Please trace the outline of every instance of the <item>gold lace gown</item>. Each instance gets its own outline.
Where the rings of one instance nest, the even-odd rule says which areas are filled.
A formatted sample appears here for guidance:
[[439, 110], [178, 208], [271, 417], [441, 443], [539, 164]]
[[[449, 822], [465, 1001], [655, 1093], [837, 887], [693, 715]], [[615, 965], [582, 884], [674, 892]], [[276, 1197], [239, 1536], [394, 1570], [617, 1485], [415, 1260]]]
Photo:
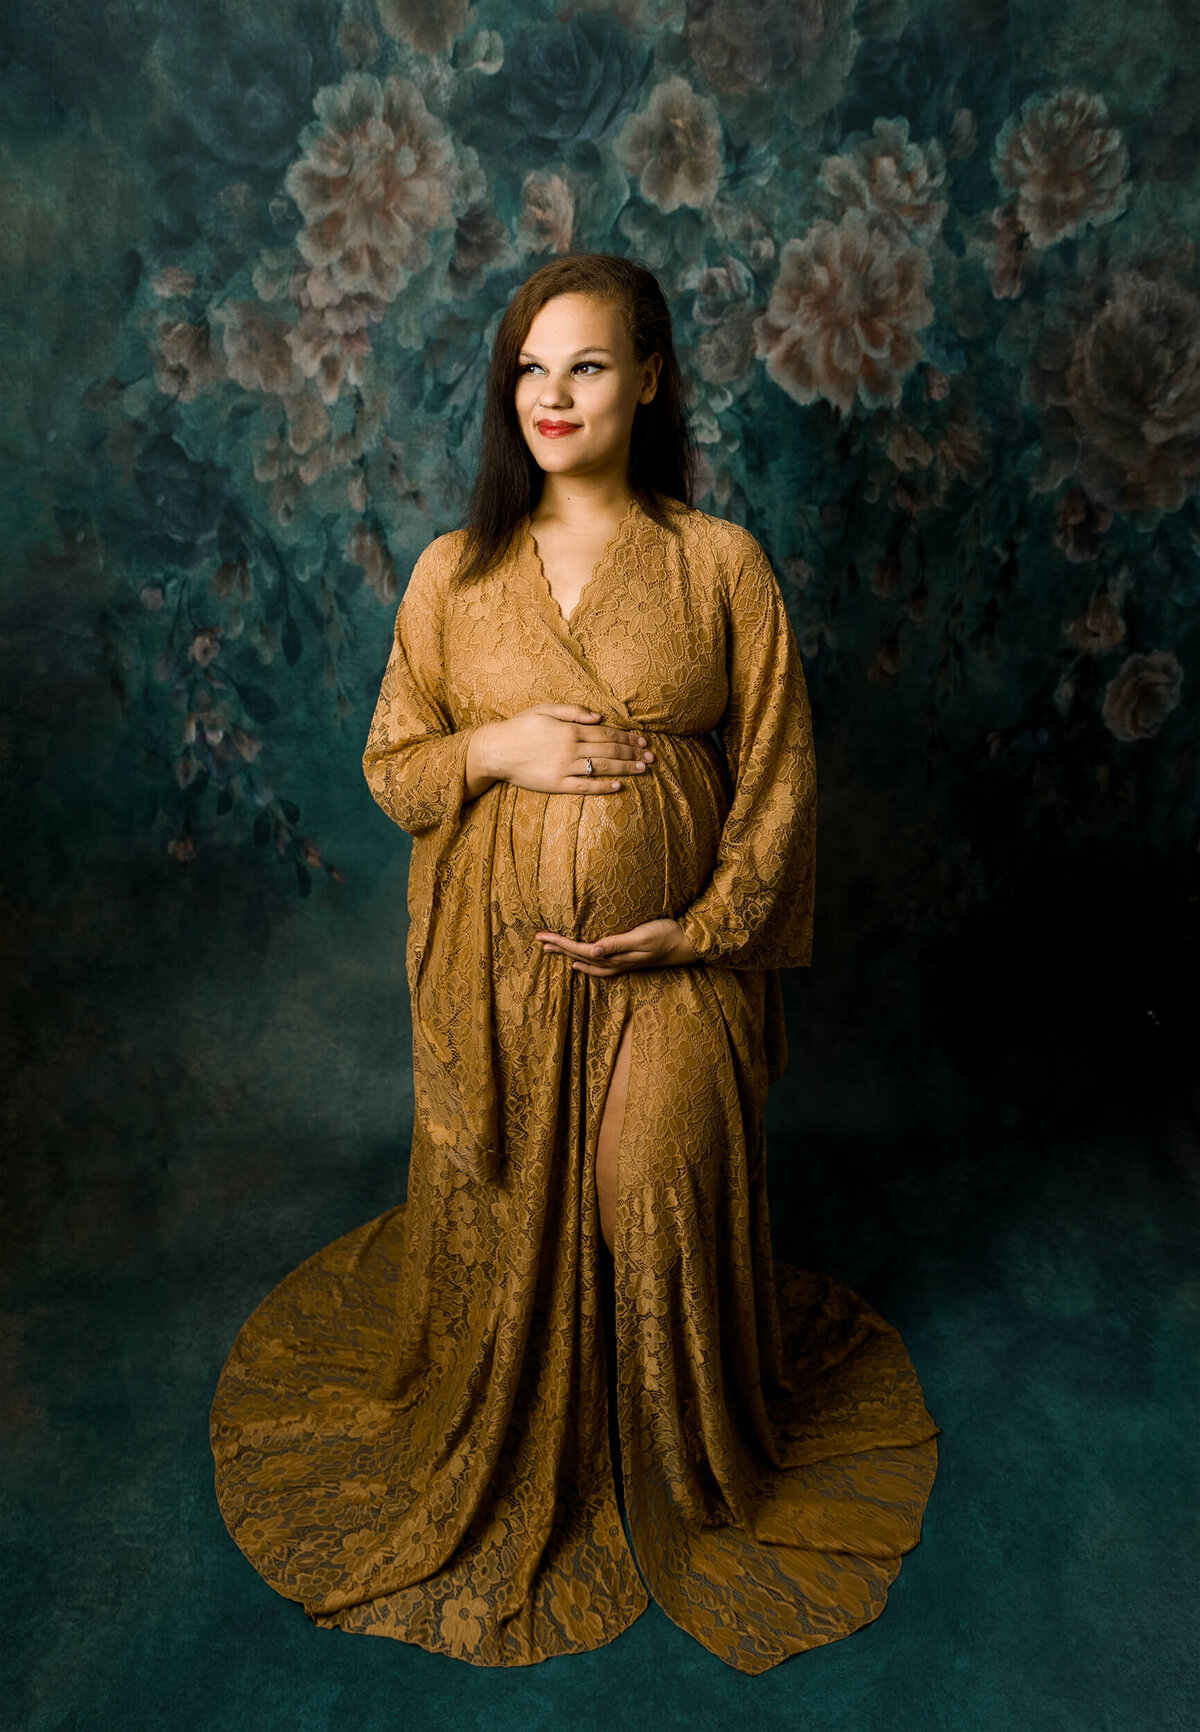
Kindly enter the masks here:
[[[937, 1466], [937, 1434], [901, 1336], [839, 1280], [772, 1259], [765, 1177], [764, 1102], [788, 1058], [778, 971], [810, 961], [816, 788], [808, 701], [797, 646], [773, 570], [757, 540], [741, 527], [693, 509], [665, 531], [633, 503], [567, 620], [548, 587], [527, 518], [505, 563], [465, 589], [449, 583], [465, 531], [439, 536], [418, 559], [405, 594], [363, 761], [374, 799], [413, 838], [408, 893], [415, 1111], [407, 1200], [317, 1251], [271, 1291], [240, 1329], [221, 1373], [210, 1417], [218, 1502], [233, 1538], [263, 1577], [319, 1625], [389, 1636], [486, 1666], [522, 1665], [607, 1644], [639, 1617], [651, 1595], [674, 1621], [729, 1665], [752, 1675], [874, 1620], [919, 1530]], [[500, 782], [464, 801], [464, 759], [473, 727], [547, 700], [581, 705], [645, 735], [656, 762], [616, 794], [545, 794]], [[632, 1062], [619, 1151], [614, 1250], [617, 1419], [632, 1555], [622, 1527], [610, 1451], [595, 1153], [600, 1112], [627, 1011], [632, 1017]], [[677, 916], [702, 961], [604, 977], [585, 976], [532, 940], [540, 928], [591, 941], [663, 915]]]

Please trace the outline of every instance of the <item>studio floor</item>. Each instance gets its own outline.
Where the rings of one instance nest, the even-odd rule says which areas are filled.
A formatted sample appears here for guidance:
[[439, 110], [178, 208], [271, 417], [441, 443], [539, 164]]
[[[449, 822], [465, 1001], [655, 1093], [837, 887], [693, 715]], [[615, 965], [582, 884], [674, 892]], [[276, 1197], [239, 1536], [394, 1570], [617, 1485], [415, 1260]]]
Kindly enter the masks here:
[[186, 917], [144, 925], [137, 943], [84, 970], [68, 965], [69, 920], [17, 993], [22, 1079], [8, 1107], [30, 1162], [18, 1165], [17, 1235], [6, 1276], [4, 1723], [25, 1732], [351, 1732], [754, 1727], [836, 1732], [1166, 1732], [1195, 1724], [1197, 1563], [1196, 1119], [1152, 1019], [1104, 1036], [1052, 1017], [994, 1018], [969, 1042], [950, 1007], [931, 1018], [860, 1019], [857, 993], [807, 977], [788, 999], [792, 1060], [770, 1106], [772, 1213], [777, 1253], [844, 1278], [901, 1330], [939, 1426], [940, 1466], [918, 1548], [907, 1556], [882, 1616], [847, 1639], [799, 1655], [756, 1679], [733, 1672], [651, 1606], [621, 1638], [595, 1652], [513, 1670], [478, 1668], [396, 1642], [318, 1629], [261, 1581], [225, 1532], [215, 1501], [206, 1420], [216, 1378], [239, 1324], [273, 1285], [308, 1253], [400, 1200], [411, 1119], [403, 967], [383, 901], [351, 947], [340, 921], [289, 913], [248, 934], [210, 930], [200, 946]]

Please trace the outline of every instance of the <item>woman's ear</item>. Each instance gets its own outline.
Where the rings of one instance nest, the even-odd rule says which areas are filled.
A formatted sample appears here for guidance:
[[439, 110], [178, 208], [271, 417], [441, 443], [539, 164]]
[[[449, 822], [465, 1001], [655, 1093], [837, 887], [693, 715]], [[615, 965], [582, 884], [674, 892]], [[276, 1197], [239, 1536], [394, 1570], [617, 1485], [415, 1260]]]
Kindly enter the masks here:
[[661, 357], [657, 352], [651, 356], [646, 364], [646, 369], [650, 376], [645, 381], [643, 385], [643, 393], [649, 388], [650, 396], [641, 395], [639, 401], [647, 403], [651, 401], [656, 393], [661, 366]]

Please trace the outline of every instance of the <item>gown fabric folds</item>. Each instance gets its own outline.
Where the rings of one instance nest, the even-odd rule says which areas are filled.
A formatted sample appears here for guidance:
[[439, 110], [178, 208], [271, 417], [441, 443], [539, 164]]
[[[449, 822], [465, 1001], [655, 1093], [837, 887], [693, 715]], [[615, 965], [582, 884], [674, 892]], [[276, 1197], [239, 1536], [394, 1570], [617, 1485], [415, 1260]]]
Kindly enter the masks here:
[[[268, 1583], [320, 1625], [388, 1636], [481, 1665], [514, 1666], [600, 1647], [634, 1623], [652, 1596], [676, 1623], [733, 1668], [756, 1675], [795, 1653], [845, 1636], [880, 1615], [904, 1554], [916, 1546], [937, 1466], [936, 1426], [900, 1334], [844, 1283], [772, 1258], [765, 1173], [764, 1100], [788, 1059], [779, 971], [811, 960], [816, 784], [808, 699], [795, 638], [769, 558], [746, 529], [696, 510], [676, 509], [666, 530], [633, 501], [568, 619], [551, 594], [527, 517], [501, 565], [467, 586], [452, 581], [465, 530], [439, 536], [417, 560], [404, 596], [362, 763], [373, 798], [411, 836], [406, 963], [412, 1002], [414, 1124], [406, 1201], [325, 1246], [289, 1274], [243, 1323], [221, 1373], [210, 1418], [219, 1508], [236, 1543]], [[575, 703], [645, 735], [656, 762], [614, 794], [546, 794], [499, 782], [467, 801], [463, 767], [473, 728], [543, 702]], [[610, 1447], [601, 1236], [593, 1169], [602, 1105], [627, 1015], [633, 1050], [619, 1152], [613, 1264], [616, 1422], [632, 1553], [622, 1525]], [[532, 940], [540, 929], [591, 941], [667, 914], [679, 919], [701, 961], [593, 978]]]

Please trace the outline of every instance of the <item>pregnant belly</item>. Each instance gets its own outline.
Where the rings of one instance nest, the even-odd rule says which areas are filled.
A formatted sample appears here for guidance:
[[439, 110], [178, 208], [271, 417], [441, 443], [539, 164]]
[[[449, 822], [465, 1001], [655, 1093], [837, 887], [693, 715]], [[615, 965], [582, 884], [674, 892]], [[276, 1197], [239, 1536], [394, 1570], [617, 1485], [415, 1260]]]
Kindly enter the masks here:
[[532, 930], [546, 929], [589, 942], [651, 919], [679, 914], [704, 887], [716, 862], [718, 842], [729, 803], [722, 759], [710, 736], [671, 735], [642, 728], [656, 759], [647, 770], [624, 777], [621, 791], [591, 794], [549, 794], [511, 787], [510, 848], [522, 908], [505, 911], [509, 917], [529, 919]]

